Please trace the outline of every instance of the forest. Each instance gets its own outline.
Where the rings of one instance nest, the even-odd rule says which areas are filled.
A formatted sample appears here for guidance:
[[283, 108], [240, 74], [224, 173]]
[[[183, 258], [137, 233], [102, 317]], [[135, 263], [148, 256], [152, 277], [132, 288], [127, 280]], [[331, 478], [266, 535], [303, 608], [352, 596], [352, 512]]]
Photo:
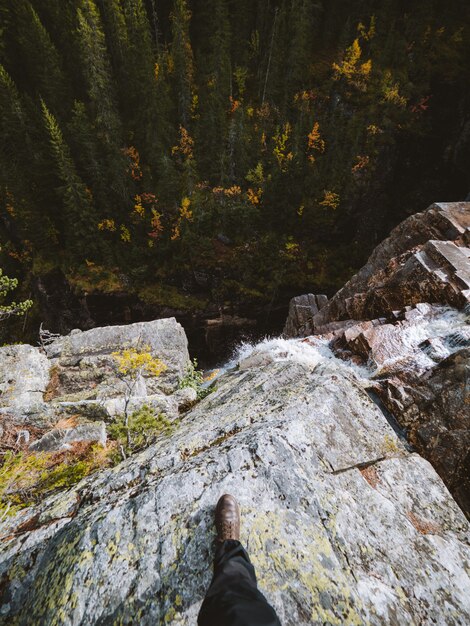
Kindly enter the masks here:
[[18, 297], [28, 298], [35, 278], [59, 271], [74, 292], [130, 292], [143, 301], [178, 309], [201, 310], [208, 304], [267, 308], [304, 292], [333, 294], [364, 262], [373, 248], [399, 221], [437, 201], [464, 200], [470, 190], [470, 5], [462, 0], [156, 0], [0, 0], [0, 214], [1, 268], [20, 282]]

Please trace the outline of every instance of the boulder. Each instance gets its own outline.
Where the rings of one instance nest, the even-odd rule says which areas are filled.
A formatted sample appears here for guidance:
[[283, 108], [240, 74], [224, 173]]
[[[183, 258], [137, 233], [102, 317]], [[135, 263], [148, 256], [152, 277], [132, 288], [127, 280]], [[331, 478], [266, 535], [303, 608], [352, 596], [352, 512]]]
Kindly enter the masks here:
[[161, 359], [167, 367], [166, 371], [157, 378], [144, 376], [141, 386], [141, 396], [161, 392], [169, 395], [176, 389], [190, 362], [186, 336], [180, 324], [173, 318], [127, 325], [98, 328], [83, 332], [76, 330], [46, 346], [46, 353], [53, 367], [53, 378], [51, 382], [49, 399], [57, 401], [69, 401], [99, 399], [121, 396], [125, 393], [125, 387], [117, 376], [116, 363], [113, 353], [122, 351], [126, 348], [148, 349], [152, 356]]
[[188, 412], [169, 435], [162, 435], [154, 445], [115, 467], [85, 479], [73, 488], [0, 522], [0, 615], [5, 624], [27, 624], [33, 615], [35, 623], [81, 625], [119, 623], [195, 625], [199, 607], [211, 580], [214, 545], [213, 513], [216, 500], [227, 491], [240, 499], [243, 519], [242, 538], [256, 567], [259, 584], [285, 626], [319, 626], [325, 624], [441, 624], [454, 625], [470, 623], [469, 524], [430, 464], [419, 455], [408, 451], [387, 420], [387, 416], [365, 391], [371, 383], [356, 369], [305, 341], [258, 345], [258, 358], [219, 378], [216, 390]]
[[[57, 422], [70, 416], [76, 416], [85, 423], [107, 421], [124, 410], [125, 398], [131, 395], [130, 406], [133, 411], [146, 403], [173, 419], [178, 416], [180, 408], [188, 405], [189, 399], [174, 397], [175, 392], [181, 393], [179, 383], [186, 373], [190, 363], [186, 336], [180, 324], [172, 318], [124, 326], [97, 328], [84, 332], [75, 330], [65, 337], [60, 337], [42, 349], [24, 345], [0, 348], [0, 389], [2, 393], [0, 410], [12, 423], [26, 424], [42, 430], [54, 428]], [[117, 362], [113, 354], [131, 347], [148, 351], [154, 357], [162, 360], [167, 368], [158, 378], [144, 372], [130, 388], [119, 375]]]
[[301, 336], [306, 336], [313, 333], [313, 327], [312, 322], [315, 315], [328, 303], [328, 298], [324, 295], [307, 294], [291, 299], [289, 306], [289, 313], [284, 327], [283, 334], [286, 338]]

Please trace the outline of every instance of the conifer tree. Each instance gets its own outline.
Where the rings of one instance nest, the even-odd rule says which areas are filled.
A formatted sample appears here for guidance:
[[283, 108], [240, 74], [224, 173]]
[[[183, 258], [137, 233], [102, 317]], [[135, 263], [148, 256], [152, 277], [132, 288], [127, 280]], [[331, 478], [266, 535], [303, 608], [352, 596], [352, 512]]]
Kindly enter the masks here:
[[194, 73], [193, 60], [193, 53], [191, 45], [189, 29], [191, 18], [191, 13], [189, 9], [187, 0], [174, 0], [173, 11], [171, 16], [172, 26], [172, 44], [171, 48], [176, 96], [179, 123], [185, 128], [189, 129], [191, 119], [191, 115], [193, 92], [193, 77]]
[[3, 219], [3, 225], [8, 227], [10, 235], [17, 239], [22, 231], [28, 234], [28, 238], [36, 242], [41, 240], [45, 218], [42, 223], [37, 223], [29, 211], [25, 213], [21, 211], [20, 206], [28, 203], [28, 183], [35, 176], [36, 170], [33, 156], [36, 152], [30, 136], [29, 121], [23, 102], [15, 84], [4, 67], [0, 64], [0, 135], [3, 139], [0, 143], [0, 182], [2, 201], [10, 195], [22, 201], [15, 211], [5, 211], [5, 218], [8, 214], [8, 219]]
[[125, 77], [119, 75], [125, 65], [129, 44], [125, 17], [122, 6], [121, 0], [98, 0], [102, 16], [107, 38], [109, 52], [113, 63], [113, 67], [115, 74], [124, 81]]
[[79, 101], [75, 101], [72, 109], [71, 120], [68, 127], [73, 153], [77, 155], [75, 160], [83, 175], [83, 177], [93, 190], [93, 194], [96, 206], [103, 209], [107, 207], [108, 201], [108, 193], [103, 161], [100, 157], [99, 143], [96, 138], [95, 130], [90, 120], [84, 103]]
[[106, 182], [109, 192], [108, 205], [115, 210], [123, 209], [129, 198], [129, 193], [125, 176], [126, 162], [122, 151], [123, 147], [122, 126], [118, 110], [115, 88], [106, 43], [99, 12], [93, 0], [81, 0], [77, 10], [78, 28], [78, 33], [82, 54], [82, 61], [84, 76], [87, 88], [91, 118], [96, 129], [97, 138], [101, 146], [102, 157], [106, 166], [104, 170]]
[[202, 70], [203, 79], [200, 94], [200, 120], [198, 124], [198, 159], [208, 178], [216, 182], [224, 181], [227, 173], [227, 149], [229, 114], [231, 106], [230, 98], [232, 94], [232, 74], [230, 50], [230, 24], [226, 0], [209, 0], [206, 5], [208, 30], [205, 34], [207, 39], [206, 50], [200, 54], [199, 63]]
[[18, 34], [17, 41], [27, 72], [23, 77], [28, 91], [35, 90], [49, 101], [55, 111], [63, 113], [67, 108], [69, 93], [67, 83], [62, 68], [59, 54], [39, 16], [28, 0], [17, 0], [14, 4], [14, 11], [17, 22]]
[[101, 132], [101, 137], [103, 141], [111, 145], [119, 142], [121, 131], [121, 124], [118, 113], [114, 83], [99, 12], [93, 0], [81, 0], [77, 10], [78, 24], [78, 33], [81, 45], [83, 69], [91, 108], [95, 123]]
[[48, 108], [46, 104], [42, 99], [41, 104], [45, 124], [49, 137], [51, 152], [55, 162], [59, 178], [63, 185], [57, 190], [63, 205], [64, 213], [64, 218], [62, 222], [62, 229], [65, 245], [77, 261], [88, 259], [95, 256], [98, 251], [98, 247], [96, 233], [97, 221], [90, 190], [86, 186], [78, 174], [68, 146], [65, 141], [61, 130], [55, 117]]
[[9, 278], [0, 267], [0, 323], [13, 316], [23, 316], [32, 307], [33, 303], [30, 299], [17, 302], [9, 302], [8, 304], [4, 303], [4, 299], [8, 296], [11, 291], [15, 290], [18, 286], [18, 280], [15, 278]]
[[290, 28], [291, 34], [287, 57], [287, 64], [289, 71], [286, 76], [285, 85], [285, 95], [286, 105], [291, 107], [293, 103], [293, 96], [311, 82], [309, 73], [313, 58], [313, 42], [315, 34], [314, 9], [312, 3], [308, 0], [292, 0], [291, 11]]
[[144, 4], [142, 0], [122, 0], [123, 9], [127, 28], [129, 46], [128, 51], [128, 64], [129, 68], [127, 89], [130, 95], [129, 99], [131, 126], [142, 156], [153, 158], [153, 163], [157, 161], [155, 154], [161, 149], [158, 132], [160, 125], [158, 106], [157, 89], [158, 68], [152, 44], [150, 26]]

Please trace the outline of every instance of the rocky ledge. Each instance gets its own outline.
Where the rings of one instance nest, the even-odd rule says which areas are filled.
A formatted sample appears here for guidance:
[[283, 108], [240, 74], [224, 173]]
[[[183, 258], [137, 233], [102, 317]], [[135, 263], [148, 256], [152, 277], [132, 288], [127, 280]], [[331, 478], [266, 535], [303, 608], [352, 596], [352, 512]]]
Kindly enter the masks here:
[[[95, 456], [111, 447], [112, 424], [131, 401], [133, 409], [147, 405], [166, 415], [161, 428], [148, 447], [66, 486], [59, 482], [42, 497], [0, 514], [0, 624], [19, 625], [172, 624], [193, 625], [210, 580], [214, 538], [213, 507], [222, 492], [236, 494], [242, 507], [242, 538], [256, 566], [259, 583], [285, 626], [336, 624], [468, 624], [470, 620], [470, 530], [468, 521], [434, 468], [419, 452], [420, 441], [426, 439], [426, 423], [453, 435], [455, 458], [461, 459], [462, 442], [468, 417], [466, 392], [468, 323], [464, 311], [441, 304], [411, 304], [385, 318], [348, 322], [304, 338], [267, 340], [255, 346], [245, 346], [198, 403], [194, 387], [184, 385], [189, 365], [185, 335], [174, 319], [70, 334], [41, 349], [24, 346], [7, 347], [0, 351], [3, 428], [12, 447], [22, 445], [23, 462], [41, 454], [72, 454], [83, 432], [70, 433], [85, 425], [101, 424], [92, 448]], [[129, 399], [113, 360], [117, 351], [143, 345], [152, 359], [161, 359], [168, 368], [159, 376], [142, 376]], [[448, 464], [452, 457], [434, 445], [435, 457]], [[423, 422], [424, 406], [433, 419]]]
[[377, 247], [364, 267], [328, 302], [312, 295], [296, 298], [291, 302], [290, 313], [285, 329], [286, 336], [313, 336], [324, 338], [338, 357], [370, 366], [377, 396], [403, 429], [410, 443], [433, 464], [469, 518], [470, 515], [470, 203], [437, 203], [426, 211], [412, 216], [399, 225], [384, 242]]
[[[174, 419], [179, 415], [179, 408], [196, 399], [192, 389], [179, 389], [179, 383], [190, 364], [186, 335], [174, 318], [150, 322], [93, 329], [85, 332], [75, 330], [65, 337], [58, 337], [40, 348], [27, 345], [14, 345], [0, 348], [0, 423], [4, 432], [15, 429], [23, 439], [27, 439], [30, 449], [46, 451], [65, 449], [71, 442], [92, 441], [106, 442], [104, 423], [124, 410], [127, 391], [129, 410], [146, 404]], [[161, 376], [154, 377], [144, 373], [129, 391], [118, 371], [115, 355], [128, 348], [148, 351], [149, 355], [159, 357], [167, 367]], [[70, 418], [73, 418], [74, 430], [70, 429]], [[38, 432], [44, 435], [38, 440]]]
[[2, 522], [1, 587], [0, 614], [5, 624], [27, 624], [33, 614], [37, 624], [195, 624], [199, 606], [210, 580], [214, 531], [212, 525], [213, 505], [223, 492], [232, 492], [240, 499], [243, 513], [243, 539], [256, 565], [260, 583], [285, 625], [434, 623], [463, 624], [470, 620], [470, 555], [468, 523], [431, 465], [409, 449], [368, 394], [370, 383], [365, 371], [341, 362], [330, 354], [326, 343], [275, 340], [246, 351], [237, 368], [219, 379], [215, 391], [179, 419], [172, 435], [162, 435], [154, 445], [117, 466], [89, 478]]

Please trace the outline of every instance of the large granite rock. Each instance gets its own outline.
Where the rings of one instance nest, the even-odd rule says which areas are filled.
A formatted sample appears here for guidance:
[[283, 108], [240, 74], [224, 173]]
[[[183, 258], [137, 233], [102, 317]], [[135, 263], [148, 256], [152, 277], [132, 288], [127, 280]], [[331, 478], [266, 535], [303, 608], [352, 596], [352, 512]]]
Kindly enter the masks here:
[[[67, 336], [61, 337], [42, 349], [24, 345], [0, 348], [0, 452], [13, 451], [60, 453], [66, 451], [75, 453], [91, 442], [105, 446], [107, 441], [107, 425], [127, 410], [129, 414], [145, 405], [153, 409], [156, 415], [163, 413], [168, 421], [173, 421], [196, 400], [196, 389], [178, 389], [190, 363], [186, 337], [182, 328], [173, 318], [119, 327], [97, 328], [87, 332], [73, 331]], [[144, 348], [164, 362], [167, 368], [161, 377], [142, 376], [131, 390], [117, 376], [117, 362], [112, 354], [129, 347]]]
[[106, 427], [105, 422], [96, 422], [92, 423], [81, 423], [74, 427], [66, 428], [56, 428], [52, 429], [28, 447], [30, 451], [41, 452], [63, 451], [72, 449], [72, 444], [86, 442], [95, 442], [105, 446], [107, 438]]
[[470, 622], [470, 552], [468, 523], [431, 465], [419, 455], [410, 453], [366, 391], [372, 383], [359, 370], [334, 358], [325, 343], [277, 340], [257, 347], [255, 355], [247, 355], [241, 367], [218, 380], [218, 389], [185, 415], [171, 436], [162, 436], [154, 445], [111, 470], [100, 473], [1, 524], [0, 585], [0, 619], [3, 624], [129, 624], [195, 624], [199, 607], [210, 581], [214, 534], [213, 506], [221, 494], [229, 491], [240, 499], [243, 517], [242, 538], [256, 566], [260, 586], [277, 609], [283, 626], [338, 624], [465, 624]]
[[112, 354], [127, 348], [148, 349], [153, 357], [157, 357], [163, 361], [168, 369], [158, 378], [149, 376], [142, 379], [139, 395], [159, 393], [170, 394], [176, 389], [189, 363], [189, 356], [187, 348], [187, 339], [183, 329], [173, 318], [164, 319], [121, 326], [113, 326], [98, 328], [83, 332], [76, 330], [46, 346], [46, 352], [54, 369], [55, 384], [52, 398], [65, 401], [79, 397], [83, 399], [108, 398], [123, 395], [122, 385], [116, 375], [116, 362]]
[[181, 396], [178, 386], [190, 363], [186, 336], [180, 324], [172, 318], [112, 327], [97, 328], [84, 332], [77, 330], [54, 341], [42, 349], [26, 345], [0, 347], [0, 412], [15, 422], [42, 428], [53, 428], [61, 418], [76, 414], [87, 423], [91, 420], [101, 421], [123, 412], [125, 401], [124, 397], [129, 391], [118, 376], [117, 363], [113, 353], [132, 347], [149, 350], [152, 356], [161, 359], [167, 368], [158, 378], [144, 374], [132, 390], [129, 406], [133, 410], [145, 402], [172, 417], [178, 416], [180, 406], [188, 402], [188, 398]]
[[327, 303], [329, 299], [324, 295], [305, 294], [307, 295], [298, 296], [290, 300], [288, 317], [284, 326], [283, 335], [288, 338], [310, 335], [311, 325], [314, 317]]

